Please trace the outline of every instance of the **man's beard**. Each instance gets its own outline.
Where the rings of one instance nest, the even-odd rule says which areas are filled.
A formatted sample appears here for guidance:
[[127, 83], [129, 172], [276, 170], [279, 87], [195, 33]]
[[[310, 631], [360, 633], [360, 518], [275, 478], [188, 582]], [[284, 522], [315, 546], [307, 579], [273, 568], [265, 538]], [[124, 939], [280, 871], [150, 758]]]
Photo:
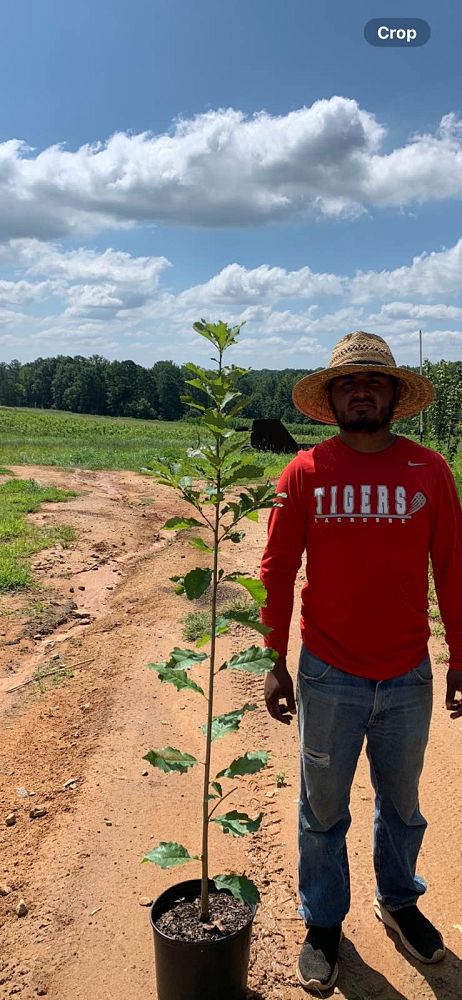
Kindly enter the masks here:
[[376, 417], [370, 416], [366, 413], [360, 413], [358, 412], [356, 416], [346, 417], [341, 416], [331, 401], [331, 407], [333, 411], [338, 425], [341, 430], [352, 432], [364, 432], [372, 434], [388, 427], [392, 421], [394, 406], [394, 400], [392, 400], [388, 406], [386, 406], [380, 415]]

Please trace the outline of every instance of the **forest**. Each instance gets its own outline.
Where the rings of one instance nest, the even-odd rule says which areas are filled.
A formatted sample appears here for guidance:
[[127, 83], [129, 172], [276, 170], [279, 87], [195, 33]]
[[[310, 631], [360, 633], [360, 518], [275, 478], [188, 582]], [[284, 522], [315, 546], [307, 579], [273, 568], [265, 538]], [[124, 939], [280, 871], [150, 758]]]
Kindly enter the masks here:
[[[130, 360], [110, 361], [99, 355], [88, 357], [59, 355], [51, 358], [41, 358], [22, 364], [17, 360], [0, 363], [0, 406], [48, 409], [96, 415], [172, 421], [193, 418], [193, 412], [182, 400], [185, 389], [186, 370], [171, 361], [158, 361], [148, 369]], [[435, 385], [436, 401], [425, 415], [425, 435], [450, 454], [458, 449], [462, 436], [462, 361], [424, 362], [424, 372]], [[292, 388], [297, 380], [314, 369], [292, 369], [274, 370], [262, 369], [248, 372], [240, 379], [240, 389], [250, 400], [241, 414], [243, 419], [278, 418], [287, 424], [306, 423], [307, 419], [293, 405], [291, 399]], [[418, 417], [400, 422], [400, 429], [406, 433], [419, 433]]]

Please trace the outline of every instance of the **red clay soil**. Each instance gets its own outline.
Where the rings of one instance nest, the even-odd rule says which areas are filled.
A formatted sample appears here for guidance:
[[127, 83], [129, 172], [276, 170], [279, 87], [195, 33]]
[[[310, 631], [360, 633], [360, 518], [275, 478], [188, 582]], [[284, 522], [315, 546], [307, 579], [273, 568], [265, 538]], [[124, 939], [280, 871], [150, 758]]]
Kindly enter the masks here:
[[[180, 840], [194, 853], [200, 853], [200, 789], [196, 775], [166, 775], [141, 760], [150, 748], [171, 745], [201, 757], [202, 699], [161, 684], [145, 664], [166, 658], [173, 645], [187, 645], [182, 634], [183, 617], [195, 606], [175, 595], [168, 577], [207, 559], [190, 547], [185, 536], [160, 531], [166, 519], [179, 511], [174, 494], [137, 474], [16, 467], [18, 476], [77, 490], [78, 496], [65, 504], [48, 504], [30, 518], [38, 523], [74, 525], [78, 541], [68, 550], [59, 546], [33, 557], [37, 590], [2, 598], [0, 626], [0, 996], [57, 1000], [145, 1000], [156, 997], [151, 933], [146, 903], [174, 881], [199, 875], [199, 863], [168, 873], [139, 860], [159, 840]], [[353, 897], [341, 950], [341, 970], [335, 994], [344, 1000], [460, 1000], [462, 993], [462, 894], [460, 872], [462, 825], [460, 766], [462, 721], [451, 721], [444, 709], [444, 643], [435, 637], [431, 645], [436, 677], [435, 705], [431, 737], [422, 786], [422, 807], [429, 823], [418, 869], [430, 885], [421, 907], [444, 932], [448, 953], [442, 964], [429, 968], [409, 960], [373, 915], [372, 824], [373, 800], [365, 758], [361, 759], [352, 794], [353, 822], [349, 837]], [[227, 671], [219, 677], [216, 713], [254, 701], [259, 709], [245, 717], [239, 734], [215, 744], [217, 769], [248, 748], [271, 750], [270, 767], [241, 782], [229, 806], [247, 808], [253, 816], [263, 809], [266, 817], [257, 836], [237, 839], [211, 831], [211, 873], [238, 870], [257, 880], [263, 899], [255, 922], [249, 983], [254, 1000], [294, 1000], [302, 995], [293, 968], [305, 930], [296, 910], [296, 820], [298, 785], [297, 733], [273, 722], [264, 710], [262, 681]], [[265, 517], [257, 524], [248, 523], [246, 543], [224, 554], [226, 566], [257, 573], [265, 532]], [[238, 626], [220, 642], [223, 658], [253, 642], [252, 635]], [[291, 661], [295, 671], [299, 641], [295, 614], [291, 645]], [[28, 914], [19, 917], [15, 909], [22, 897]], [[285, 775], [283, 788], [275, 780], [279, 771]], [[8, 814], [15, 813], [14, 825], [5, 825]], [[47, 812], [32, 820], [31, 809]]]

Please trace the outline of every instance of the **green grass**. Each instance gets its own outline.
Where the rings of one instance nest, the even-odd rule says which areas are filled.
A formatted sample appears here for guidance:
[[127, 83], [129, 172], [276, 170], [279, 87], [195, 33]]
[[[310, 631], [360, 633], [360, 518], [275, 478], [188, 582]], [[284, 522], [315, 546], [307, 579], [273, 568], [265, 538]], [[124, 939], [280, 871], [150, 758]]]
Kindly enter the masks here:
[[66, 525], [49, 528], [43, 528], [27, 522], [25, 514], [38, 511], [42, 503], [66, 500], [69, 496], [76, 496], [76, 492], [59, 490], [53, 487], [41, 487], [35, 480], [22, 480], [13, 478], [0, 485], [0, 591], [16, 590], [29, 586], [33, 583], [30, 569], [29, 558], [32, 554], [59, 542], [65, 547], [69, 546], [75, 537], [73, 529]]
[[[148, 466], [157, 458], [163, 456], [169, 459], [185, 460], [188, 447], [196, 448], [208, 438], [197, 423], [182, 421], [170, 422], [93, 416], [48, 410], [0, 407], [0, 462], [1, 466], [32, 464], [70, 468], [76, 468], [138, 471]], [[294, 423], [286, 426], [301, 448], [316, 443], [336, 434], [336, 427]], [[289, 454], [258, 453], [250, 449], [249, 455], [269, 478], [276, 479], [293, 456]], [[459, 491], [462, 496], [462, 455], [458, 454], [451, 462]], [[252, 425], [250, 420], [236, 420], [237, 425]], [[242, 433], [243, 445], [250, 436]], [[2, 467], [0, 474], [9, 471]]]
[[[206, 633], [210, 632], [211, 624], [211, 615], [210, 611], [204, 610], [190, 612], [186, 615], [183, 626], [183, 635], [186, 640], [191, 641], [195, 641], [200, 638]], [[229, 611], [244, 611], [249, 613], [255, 620], [259, 621], [259, 612], [258, 605], [254, 602], [249, 600], [237, 598], [231, 602], [229, 602], [219, 608], [219, 614], [225, 614]]]
[[[129, 418], [98, 417], [35, 409], [0, 407], [0, 463], [19, 465], [30, 464], [75, 468], [139, 471], [143, 467], [147, 467], [157, 457], [164, 456], [169, 459], [185, 459], [188, 447], [197, 448], [207, 437], [197, 424], [184, 421], [146, 421]], [[270, 477], [277, 477], [292, 456], [256, 453], [251, 450], [249, 454]], [[298, 424], [289, 427], [298, 443], [312, 442], [332, 435], [334, 429]], [[243, 444], [248, 435], [242, 434]]]
[[458, 489], [459, 495], [462, 499], [462, 454], [457, 454], [451, 461], [451, 467], [455, 477], [456, 483]]

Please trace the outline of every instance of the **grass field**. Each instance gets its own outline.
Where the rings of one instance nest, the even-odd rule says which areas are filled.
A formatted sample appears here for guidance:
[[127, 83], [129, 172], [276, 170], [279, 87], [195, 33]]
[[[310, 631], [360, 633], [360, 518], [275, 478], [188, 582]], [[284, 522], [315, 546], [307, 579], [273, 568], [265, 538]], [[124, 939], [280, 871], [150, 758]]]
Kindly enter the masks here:
[[[188, 447], [197, 448], [207, 435], [197, 424], [188, 422], [146, 421], [129, 418], [98, 417], [46, 410], [0, 407], [0, 465], [38, 464], [58, 467], [138, 471], [147, 466], [156, 458], [162, 456], [172, 459], [185, 459]], [[287, 424], [287, 428], [301, 447], [321, 441], [335, 433], [335, 428], [300, 424]], [[253, 452], [252, 458], [270, 478], [277, 477], [292, 456], [288, 454], [271, 455]], [[462, 456], [460, 452], [451, 464], [462, 496]]]
[[[0, 461], [2, 465], [34, 464], [74, 468], [126, 470], [138, 471], [160, 456], [175, 459], [185, 458], [187, 449], [191, 447], [196, 448], [206, 437], [197, 424], [184, 422], [148, 421], [125, 418], [96, 417], [52, 411], [0, 407]], [[294, 425], [288, 428], [300, 444], [313, 443], [332, 435], [331, 428]], [[269, 477], [277, 475], [290, 459], [290, 455], [265, 455], [252, 453]]]
[[[0, 407], [0, 473], [8, 472], [8, 465], [28, 464], [75, 468], [139, 471], [161, 456], [171, 459], [186, 459], [187, 448], [197, 448], [204, 439], [204, 432], [197, 424], [184, 422], [146, 421], [124, 418], [95, 417], [53, 411]], [[64, 499], [75, 494], [40, 486], [32, 480], [25, 481], [12, 478], [0, 486], [0, 592], [28, 586], [32, 582], [28, 557], [33, 553], [56, 543], [71, 544], [72, 530], [65, 527], [49, 531], [27, 523], [25, 514], [39, 509], [41, 502]], [[297, 424], [286, 426], [302, 448], [335, 434], [335, 428]], [[276, 478], [292, 456], [288, 454], [273, 455], [251, 452], [253, 462], [261, 466], [263, 472], [270, 478]], [[459, 453], [452, 464], [459, 490], [462, 497], [462, 457]], [[247, 437], [242, 434], [243, 445]]]

